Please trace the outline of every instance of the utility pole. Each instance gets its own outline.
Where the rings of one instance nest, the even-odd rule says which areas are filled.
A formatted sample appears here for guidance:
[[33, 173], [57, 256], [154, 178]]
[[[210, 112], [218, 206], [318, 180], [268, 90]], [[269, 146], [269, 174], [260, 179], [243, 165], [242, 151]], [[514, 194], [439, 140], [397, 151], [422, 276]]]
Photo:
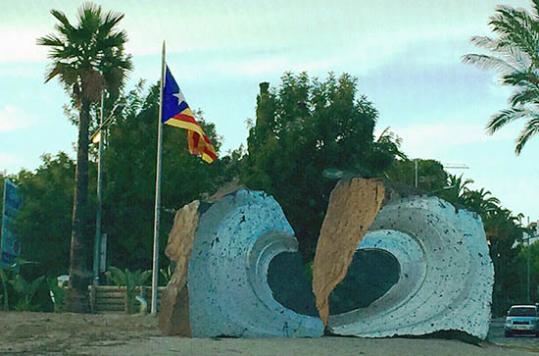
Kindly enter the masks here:
[[102, 186], [103, 182], [103, 171], [102, 162], [105, 134], [103, 130], [104, 116], [104, 89], [101, 94], [100, 122], [100, 126], [97, 133], [100, 135], [98, 150], [98, 160], [97, 183], [97, 198], [96, 221], [96, 232], [94, 244], [94, 259], [93, 264], [94, 284], [99, 285], [99, 276], [100, 268], [99, 264], [100, 260], [101, 236], [102, 205], [102, 198], [103, 190]]
[[415, 171], [414, 182], [414, 187], [417, 188], [418, 188], [418, 159], [415, 159], [414, 162]]
[[91, 143], [98, 143], [97, 191], [96, 225], [96, 232], [94, 242], [93, 276], [94, 280], [94, 285], [99, 285], [100, 260], [102, 245], [102, 208], [103, 198], [103, 166], [102, 162], [106, 136], [106, 128], [112, 120], [116, 112], [122, 105], [116, 104], [112, 109], [108, 117], [104, 120], [104, 100], [105, 96], [103, 90], [101, 97], [100, 120], [100, 124], [96, 131], [91, 135]]
[[[527, 301], [529, 305], [531, 303], [530, 292], [530, 257], [531, 253], [530, 246], [530, 240], [532, 236], [532, 232], [530, 231], [527, 238]], [[530, 224], [530, 220], [528, 216], [527, 221], [527, 225], [529, 230]]]

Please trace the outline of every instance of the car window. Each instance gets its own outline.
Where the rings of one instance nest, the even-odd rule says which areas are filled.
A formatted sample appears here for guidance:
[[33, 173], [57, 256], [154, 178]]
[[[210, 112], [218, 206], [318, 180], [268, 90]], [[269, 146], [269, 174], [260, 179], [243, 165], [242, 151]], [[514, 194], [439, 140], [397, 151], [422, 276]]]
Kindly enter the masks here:
[[536, 308], [528, 307], [517, 307], [515, 308], [511, 308], [508, 314], [510, 316], [537, 316], [537, 313]]

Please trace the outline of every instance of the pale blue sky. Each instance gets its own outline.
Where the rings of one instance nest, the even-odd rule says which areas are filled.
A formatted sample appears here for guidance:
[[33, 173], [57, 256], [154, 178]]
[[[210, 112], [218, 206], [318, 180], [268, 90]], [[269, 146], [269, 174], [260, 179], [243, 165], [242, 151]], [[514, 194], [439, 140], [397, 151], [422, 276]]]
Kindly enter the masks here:
[[[359, 91], [367, 96], [380, 112], [377, 132], [389, 126], [404, 140], [403, 149], [410, 157], [433, 158], [449, 164], [467, 164], [471, 169], [452, 172], [475, 180], [475, 187], [484, 187], [500, 198], [504, 205], [535, 220], [539, 219], [539, 138], [531, 141], [519, 158], [514, 155], [514, 140], [522, 124], [516, 124], [491, 137], [484, 134], [484, 125], [492, 114], [505, 107], [509, 91], [500, 87], [495, 74], [460, 63], [460, 56], [476, 50], [469, 42], [470, 36], [489, 33], [487, 21], [498, 3], [529, 8], [529, 1], [467, 0], [290, 1], [124, 1], [95, 1], [104, 7], [126, 13], [122, 26], [129, 34], [128, 51], [133, 54], [135, 68], [130, 77], [130, 86], [141, 78], [156, 82], [159, 75], [161, 41], [167, 40], [168, 63], [192, 107], [201, 108], [223, 137], [225, 150], [235, 148], [246, 141], [247, 133], [245, 119], [254, 117], [255, 101], [259, 82], [268, 81], [276, 85], [282, 72], [307, 70], [310, 74], [323, 77], [330, 71], [338, 73], [347, 72], [359, 78]], [[13, 174], [21, 168], [36, 169], [41, 154], [64, 150], [72, 155], [76, 130], [63, 115], [62, 106], [68, 100], [58, 83], [43, 84], [43, 75], [47, 62], [44, 50], [35, 45], [36, 38], [53, 30], [54, 21], [48, 10], [55, 8], [64, 10], [71, 19], [82, 2], [69, 0], [57, 1], [0, 1], [0, 169]]]

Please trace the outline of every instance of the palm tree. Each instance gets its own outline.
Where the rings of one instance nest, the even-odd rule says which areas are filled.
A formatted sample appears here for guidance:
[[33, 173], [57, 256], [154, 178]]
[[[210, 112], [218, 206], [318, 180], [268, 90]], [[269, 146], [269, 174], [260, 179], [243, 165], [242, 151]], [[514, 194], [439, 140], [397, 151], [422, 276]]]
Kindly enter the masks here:
[[88, 142], [91, 105], [99, 100], [103, 90], [107, 90], [111, 96], [117, 95], [124, 82], [127, 72], [132, 68], [131, 57], [124, 52], [124, 45], [128, 39], [126, 33], [115, 28], [125, 15], [111, 12], [104, 13], [100, 7], [90, 3], [86, 3], [79, 9], [78, 24], [71, 24], [63, 12], [51, 9], [51, 13], [58, 22], [55, 27], [56, 32], [37, 39], [37, 44], [49, 47], [48, 56], [52, 63], [46, 74], [45, 83], [57, 77], [71, 98], [73, 104], [79, 110], [78, 125], [77, 160], [75, 177], [76, 183], [72, 222], [69, 275], [70, 273], [70, 295], [67, 307], [73, 312], [83, 312], [87, 310], [87, 288], [92, 276], [88, 267], [91, 248], [91, 242], [88, 227]]
[[488, 51], [490, 54], [468, 54], [463, 57], [463, 62], [474, 64], [480, 67], [494, 69], [500, 72], [502, 84], [514, 87], [514, 93], [509, 99], [510, 107], [494, 115], [487, 124], [487, 133], [492, 134], [509, 123], [521, 119], [528, 120], [516, 141], [515, 151], [517, 156], [532, 136], [539, 134], [539, 0], [532, 0], [533, 9], [532, 14], [523, 9], [519, 9], [503, 6], [499, 6], [489, 23], [497, 38], [492, 38], [485, 36], [476, 36], [471, 40], [475, 45]]
[[465, 197], [466, 192], [470, 191], [469, 185], [474, 183], [474, 181], [470, 179], [464, 179], [462, 175], [458, 176], [450, 174], [449, 173], [447, 183], [447, 189], [444, 189], [439, 192], [439, 196], [448, 201], [455, 203], [464, 204]]
[[463, 195], [464, 205], [468, 208], [483, 216], [486, 216], [493, 211], [497, 210], [499, 208], [500, 202], [498, 198], [494, 197], [490, 191], [481, 188], [480, 190], [466, 190]]

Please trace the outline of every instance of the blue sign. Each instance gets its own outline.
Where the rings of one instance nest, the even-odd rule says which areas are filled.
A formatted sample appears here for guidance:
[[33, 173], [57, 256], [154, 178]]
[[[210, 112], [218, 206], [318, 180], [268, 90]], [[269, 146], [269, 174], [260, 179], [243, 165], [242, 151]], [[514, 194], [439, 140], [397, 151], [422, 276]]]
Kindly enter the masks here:
[[20, 254], [21, 248], [20, 243], [13, 230], [13, 223], [20, 209], [22, 202], [18, 189], [18, 187], [7, 179], [4, 180], [4, 190], [1, 233], [0, 248], [0, 264], [5, 267], [14, 263], [16, 259]]

